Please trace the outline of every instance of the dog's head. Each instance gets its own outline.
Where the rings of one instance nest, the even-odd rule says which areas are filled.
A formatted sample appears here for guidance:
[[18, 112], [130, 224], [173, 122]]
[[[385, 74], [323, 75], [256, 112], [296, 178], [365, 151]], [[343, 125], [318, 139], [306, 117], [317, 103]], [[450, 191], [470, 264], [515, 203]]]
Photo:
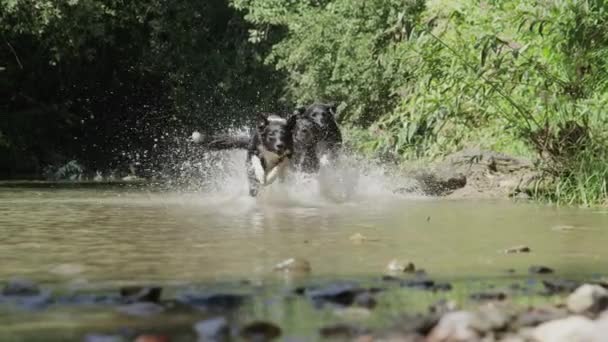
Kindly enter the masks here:
[[259, 135], [262, 144], [266, 150], [281, 156], [289, 154], [293, 149], [293, 132], [296, 122], [296, 117], [292, 115], [289, 119], [285, 119], [276, 115], [267, 115], [261, 114], [258, 119], [257, 128], [257, 134]]
[[335, 117], [337, 106], [334, 104], [313, 104], [307, 108], [303, 107], [297, 108], [294, 113], [299, 116], [307, 118], [313, 122], [321, 128], [325, 128], [336, 121]]
[[293, 134], [293, 138], [295, 146], [310, 146], [316, 142], [321, 134], [321, 130], [319, 126], [313, 122], [310, 118], [302, 116], [296, 116], [297, 118], [294, 129]]

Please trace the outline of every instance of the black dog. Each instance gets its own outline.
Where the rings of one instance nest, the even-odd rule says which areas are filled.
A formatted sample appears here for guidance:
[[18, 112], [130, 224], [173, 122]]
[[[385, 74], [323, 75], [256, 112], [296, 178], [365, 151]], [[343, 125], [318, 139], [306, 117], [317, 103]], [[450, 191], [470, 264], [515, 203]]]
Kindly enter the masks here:
[[313, 104], [308, 107], [298, 107], [294, 113], [299, 119], [312, 122], [316, 127], [314, 134], [313, 143], [316, 154], [317, 159], [324, 160], [324, 156], [331, 162], [335, 162], [339, 154], [342, 144], [342, 135], [335, 118], [336, 110], [336, 105], [330, 104]]

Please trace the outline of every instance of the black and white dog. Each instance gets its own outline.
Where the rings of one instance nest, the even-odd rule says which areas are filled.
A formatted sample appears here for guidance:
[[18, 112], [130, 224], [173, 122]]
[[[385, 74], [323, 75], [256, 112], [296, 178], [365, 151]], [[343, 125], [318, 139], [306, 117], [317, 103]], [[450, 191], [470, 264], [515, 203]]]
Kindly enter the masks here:
[[318, 172], [321, 164], [336, 161], [342, 141], [341, 133], [335, 119], [335, 105], [314, 104], [306, 108], [300, 107], [287, 119], [274, 115], [260, 114], [255, 128], [248, 137], [243, 136], [217, 135], [207, 138], [196, 132], [191, 136], [194, 142], [203, 144], [207, 149], [217, 150], [232, 149], [247, 149], [246, 166], [249, 184], [249, 195], [256, 197], [261, 186], [272, 184], [277, 178], [283, 182], [289, 169], [302, 172], [311, 173]]
[[260, 185], [267, 185], [273, 183], [277, 177], [282, 181], [285, 179], [286, 173], [292, 157], [294, 147], [293, 132], [296, 122], [296, 117], [292, 116], [288, 120], [275, 115], [261, 117], [253, 134], [247, 149], [246, 166], [249, 184], [249, 194], [254, 197], [258, 194]]

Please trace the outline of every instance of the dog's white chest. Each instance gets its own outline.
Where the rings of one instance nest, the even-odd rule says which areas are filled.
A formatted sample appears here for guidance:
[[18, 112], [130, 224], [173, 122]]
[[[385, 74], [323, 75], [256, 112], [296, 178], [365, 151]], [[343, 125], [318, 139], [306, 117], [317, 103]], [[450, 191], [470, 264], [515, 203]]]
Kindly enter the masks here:
[[256, 156], [252, 156], [252, 164], [254, 171], [256, 177], [259, 182], [264, 185], [268, 185], [274, 182], [278, 176], [282, 174], [286, 169], [288, 165], [288, 160], [286, 159], [281, 160], [281, 159], [277, 154], [270, 152], [266, 150], [261, 151], [262, 157], [265, 160], [266, 168], [262, 167], [262, 164], [260, 158]]

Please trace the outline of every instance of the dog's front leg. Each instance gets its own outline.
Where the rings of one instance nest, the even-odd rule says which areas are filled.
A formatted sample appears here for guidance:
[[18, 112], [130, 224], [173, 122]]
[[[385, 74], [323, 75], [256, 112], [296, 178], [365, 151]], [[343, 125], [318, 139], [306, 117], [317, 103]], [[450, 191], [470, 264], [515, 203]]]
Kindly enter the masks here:
[[249, 193], [251, 197], [256, 197], [258, 193], [261, 186], [261, 182], [258, 175], [259, 171], [258, 169], [261, 167], [260, 161], [258, 157], [252, 154], [248, 154], [246, 162], [246, 167], [248, 179], [249, 189]]

